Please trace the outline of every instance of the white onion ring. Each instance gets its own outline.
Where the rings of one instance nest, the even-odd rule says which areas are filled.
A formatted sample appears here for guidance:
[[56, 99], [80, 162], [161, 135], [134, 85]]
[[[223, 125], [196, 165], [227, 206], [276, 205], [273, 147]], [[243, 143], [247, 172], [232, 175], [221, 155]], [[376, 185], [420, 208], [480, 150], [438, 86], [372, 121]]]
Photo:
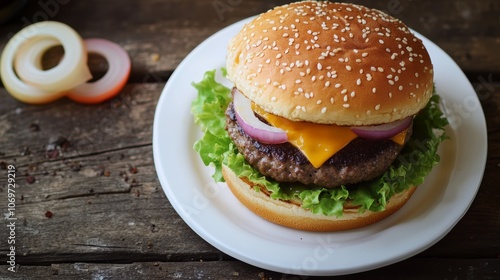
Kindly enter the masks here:
[[47, 92], [62, 92], [75, 87], [93, 78], [87, 66], [87, 54], [81, 38], [77, 32], [65, 24], [59, 22], [47, 21], [33, 24], [27, 27], [13, 37], [9, 43], [12, 42], [15, 47], [12, 51], [21, 54], [27, 52], [35, 45], [46, 37], [52, 38], [58, 40], [63, 47], [65, 52], [64, 56], [58, 65], [48, 70], [44, 70], [32, 63], [23, 64], [19, 63], [15, 65], [18, 76], [27, 83]]
[[233, 104], [237, 120], [242, 129], [250, 136], [255, 139], [263, 143], [270, 144], [277, 144], [287, 142], [288, 138], [286, 132], [279, 128], [268, 125], [259, 120], [255, 115], [251, 107], [251, 101], [247, 98], [238, 90], [235, 87], [233, 90]]
[[403, 119], [389, 123], [385, 124], [369, 126], [363, 126], [351, 127], [352, 131], [359, 136], [367, 139], [376, 140], [381, 140], [390, 138], [398, 134], [405, 129], [409, 127], [413, 119], [413, 116], [410, 116]]
[[33, 104], [41, 104], [51, 102], [60, 98], [67, 94], [63, 91], [48, 92], [27, 84], [18, 78], [13, 68], [16, 53], [21, 45], [26, 41], [34, 37], [30, 32], [30, 25], [13, 36], [6, 45], [2, 52], [0, 59], [0, 77], [5, 88], [13, 97], [22, 102]]

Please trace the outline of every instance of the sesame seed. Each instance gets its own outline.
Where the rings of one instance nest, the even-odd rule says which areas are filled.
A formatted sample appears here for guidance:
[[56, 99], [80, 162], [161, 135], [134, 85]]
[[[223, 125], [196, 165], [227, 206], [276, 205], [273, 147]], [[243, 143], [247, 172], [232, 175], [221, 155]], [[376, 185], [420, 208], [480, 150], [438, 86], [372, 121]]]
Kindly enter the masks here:
[[330, 81], [326, 81], [325, 83], [325, 87], [329, 87], [330, 85]]
[[325, 113], [327, 109], [327, 107], [323, 107], [321, 111], [321, 113]]
[[378, 103], [375, 107], [375, 110], [379, 110], [381, 105], [379, 104]]
[[358, 78], [356, 82], [356, 83], [358, 86], [361, 85], [361, 79]]
[[367, 81], [371, 81], [372, 79], [372, 78], [371, 74], [367, 73], [369, 74], [366, 74]]
[[302, 80], [298, 79], [294, 82], [297, 84], [301, 83], [301, 81]]
[[247, 77], [247, 80], [253, 79], [252, 78], [257, 76], [257, 74], [255, 73], [251, 74], [250, 73]]
[[394, 81], [392, 80], [388, 80], [388, 81], [390, 85], [394, 85]]
[[346, 103], [344, 103], [343, 106], [345, 108], [349, 108], [350, 105]]
[[267, 84], [270, 84], [271, 83], [271, 79], [269, 78], [267, 78], [266, 81]]
[[341, 86], [341, 84], [337, 83], [336, 85], [335, 83], [335, 88], [340, 88]]
[[346, 65], [346, 70], [351, 71], [352, 68], [350, 67], [352, 66]]
[[372, 93], [376, 93], [376, 88], [372, 88]]
[[274, 95], [271, 99], [271, 101], [276, 101], [277, 99]]
[[318, 62], [317, 67], [318, 70], [322, 70], [322, 65], [323, 64], [319, 63]]

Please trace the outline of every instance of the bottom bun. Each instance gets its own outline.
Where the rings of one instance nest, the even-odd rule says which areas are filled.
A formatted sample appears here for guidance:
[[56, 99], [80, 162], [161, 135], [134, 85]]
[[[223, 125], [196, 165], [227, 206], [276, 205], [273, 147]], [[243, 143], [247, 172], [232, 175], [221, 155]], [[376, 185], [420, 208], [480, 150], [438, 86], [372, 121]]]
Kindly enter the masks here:
[[337, 231], [353, 229], [366, 226], [382, 220], [400, 209], [409, 199], [417, 187], [412, 187], [402, 192], [392, 196], [386, 206], [384, 211], [377, 212], [367, 211], [360, 213], [357, 208], [352, 208], [344, 209], [344, 213], [341, 217], [320, 215], [312, 213], [308, 210], [289, 202], [270, 198], [264, 191], [255, 191], [253, 186], [249, 184], [240, 178], [229, 168], [223, 165], [222, 170], [223, 176], [232, 192], [236, 196], [239, 201], [256, 214], [269, 221], [287, 227], [301, 230], [312, 231]]

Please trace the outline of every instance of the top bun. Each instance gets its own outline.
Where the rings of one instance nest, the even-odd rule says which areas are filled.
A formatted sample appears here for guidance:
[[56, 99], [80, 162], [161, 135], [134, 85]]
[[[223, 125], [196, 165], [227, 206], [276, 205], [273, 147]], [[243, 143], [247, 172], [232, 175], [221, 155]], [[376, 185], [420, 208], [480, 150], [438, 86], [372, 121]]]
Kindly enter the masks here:
[[404, 23], [380, 11], [353, 4], [309, 1], [304, 1], [281, 6], [260, 15], [247, 24], [229, 43], [227, 61], [227, 76], [243, 94], [267, 112], [296, 121], [343, 125], [371, 125], [392, 122], [415, 114], [426, 105], [433, 92], [433, 67], [428, 53], [420, 39], [416, 38]]

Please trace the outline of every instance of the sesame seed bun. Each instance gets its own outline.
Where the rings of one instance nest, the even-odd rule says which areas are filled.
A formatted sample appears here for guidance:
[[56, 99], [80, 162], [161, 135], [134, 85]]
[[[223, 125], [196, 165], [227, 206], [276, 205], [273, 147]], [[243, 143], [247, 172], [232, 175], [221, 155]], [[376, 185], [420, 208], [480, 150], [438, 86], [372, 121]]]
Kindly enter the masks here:
[[363, 227], [377, 222], [389, 216], [401, 208], [410, 198], [416, 188], [412, 187], [391, 197], [383, 211], [378, 212], [366, 211], [360, 213], [358, 208], [354, 207], [345, 209], [341, 217], [314, 214], [296, 204], [270, 198], [264, 191], [255, 191], [253, 186], [246, 182], [243, 178], [239, 178], [228, 166], [222, 165], [222, 172], [225, 180], [232, 192], [239, 201], [254, 213], [271, 222], [291, 228], [309, 231], [337, 231], [353, 229]]
[[402, 22], [380, 11], [353, 4], [309, 1], [304, 1], [281, 6], [260, 15], [249, 23], [229, 42], [227, 60], [227, 76], [244, 95], [268, 112], [293, 120], [342, 125], [371, 125], [392, 122], [415, 114], [425, 107], [433, 92], [433, 68], [429, 55], [420, 39], [416, 38]]

